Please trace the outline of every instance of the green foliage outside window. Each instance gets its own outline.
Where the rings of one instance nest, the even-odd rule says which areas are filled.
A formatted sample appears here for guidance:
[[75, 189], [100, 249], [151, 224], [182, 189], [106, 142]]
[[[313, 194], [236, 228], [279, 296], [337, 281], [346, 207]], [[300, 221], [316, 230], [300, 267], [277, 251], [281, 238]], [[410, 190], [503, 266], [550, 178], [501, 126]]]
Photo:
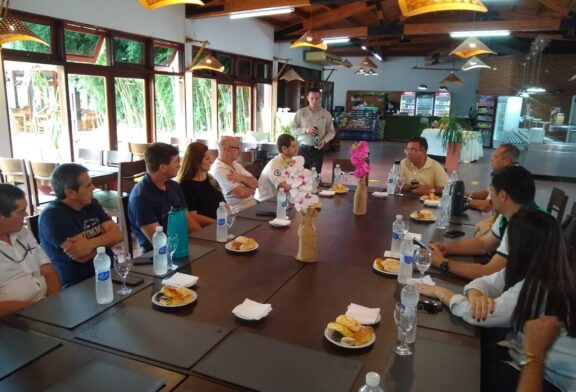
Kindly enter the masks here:
[[210, 79], [198, 78], [193, 78], [192, 84], [193, 92], [193, 134], [209, 132], [211, 131], [211, 111], [213, 106], [211, 86], [212, 84]]
[[156, 75], [155, 78], [155, 95], [156, 126], [159, 132], [173, 132], [176, 130], [175, 105], [174, 98], [176, 95], [175, 89], [178, 88], [178, 77], [167, 75]]
[[174, 48], [159, 46], [154, 46], [154, 65], [160, 66], [164, 66], [166, 67], [170, 65], [170, 61], [174, 54], [175, 49]]
[[121, 38], [114, 38], [114, 57], [116, 61], [121, 62], [135, 64], [142, 64], [144, 57], [144, 43], [139, 41], [132, 40]]
[[[51, 46], [47, 46], [41, 43], [33, 41], [17, 41], [1, 45], [3, 48], [8, 49], [31, 52], [40, 53], [51, 53]], [[34, 23], [23, 21], [22, 23], [28, 27], [33, 32], [48, 44], [51, 44], [51, 26], [47, 25]]]

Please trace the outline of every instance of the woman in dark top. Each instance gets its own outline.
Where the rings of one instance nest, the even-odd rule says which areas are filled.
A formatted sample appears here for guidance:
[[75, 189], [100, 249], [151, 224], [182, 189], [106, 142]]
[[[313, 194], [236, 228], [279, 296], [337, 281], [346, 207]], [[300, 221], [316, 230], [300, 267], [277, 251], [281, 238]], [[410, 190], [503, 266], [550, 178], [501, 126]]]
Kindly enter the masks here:
[[223, 195], [217, 182], [208, 172], [211, 166], [212, 162], [207, 146], [201, 143], [194, 142], [188, 145], [182, 163], [177, 179], [180, 184], [186, 198], [189, 210], [199, 215], [202, 221], [208, 223], [215, 223], [216, 211], [219, 206], [219, 203], [225, 201]]

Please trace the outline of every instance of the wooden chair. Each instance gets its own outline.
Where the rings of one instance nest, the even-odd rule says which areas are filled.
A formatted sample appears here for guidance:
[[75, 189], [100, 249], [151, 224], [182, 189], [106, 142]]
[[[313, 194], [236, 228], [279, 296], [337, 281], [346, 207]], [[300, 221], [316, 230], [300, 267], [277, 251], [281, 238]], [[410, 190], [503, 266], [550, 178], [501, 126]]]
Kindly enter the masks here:
[[28, 204], [27, 210], [29, 215], [33, 215], [35, 211], [34, 208], [34, 202], [32, 190], [31, 180], [26, 163], [25, 159], [5, 158], [0, 157], [0, 183], [8, 183], [19, 187], [24, 191]]
[[39, 214], [35, 215], [34, 215], [26, 217], [26, 224], [29, 230], [31, 231], [35, 238], [38, 243], [40, 243], [39, 232]]
[[566, 195], [564, 191], [558, 188], [553, 187], [548, 204], [546, 209], [548, 213], [553, 214], [551, 213], [556, 212], [556, 218], [560, 224], [563, 218], [568, 199], [568, 195]]
[[576, 202], [574, 202], [570, 213], [566, 217], [562, 224], [562, 226], [567, 243], [567, 249], [569, 257], [572, 263], [576, 263]]
[[120, 209], [119, 218], [120, 216], [119, 222], [121, 230], [123, 237], [123, 246], [124, 252], [129, 254], [132, 257], [134, 257], [134, 252], [132, 238], [132, 233], [128, 213], [128, 206], [129, 196], [122, 196], [120, 203], [119, 202]]
[[134, 143], [130, 142], [129, 145], [129, 151], [133, 154], [133, 158], [138, 160], [143, 159], [144, 159], [144, 153], [145, 151], [151, 143]]
[[41, 208], [50, 202], [56, 199], [51, 186], [51, 174], [58, 165], [58, 163], [42, 162], [34, 162], [30, 161], [29, 164], [30, 169], [29, 171], [31, 180], [34, 204], [34, 211], [39, 212]]
[[259, 178], [265, 166], [265, 163], [261, 160], [256, 160], [251, 163], [243, 167], [245, 169], [257, 179]]
[[124, 151], [109, 150], [104, 152], [104, 158], [103, 165], [105, 166], [118, 167], [120, 162], [130, 162], [133, 160], [133, 156], [132, 152]]
[[255, 159], [255, 151], [251, 150], [247, 151], [241, 151], [240, 154], [239, 159], [238, 157], [237, 162], [244, 164], [248, 164], [253, 162]]
[[343, 172], [352, 172], [356, 169], [355, 168], [350, 159], [334, 159], [332, 163], [332, 170], [331, 175], [332, 183], [334, 183], [334, 168], [335, 168], [337, 164], [339, 164], [342, 171]]
[[104, 209], [110, 212], [111, 215], [120, 216], [120, 201], [122, 197], [129, 195], [136, 184], [146, 173], [146, 166], [144, 160], [137, 160], [139, 161], [125, 162], [120, 162], [118, 168], [118, 176], [117, 178], [118, 190], [100, 191], [94, 193], [94, 198], [97, 199]]
[[195, 142], [205, 144], [207, 146], [209, 146], [209, 140], [205, 139], [196, 139]]
[[83, 163], [88, 163], [100, 165], [103, 165], [103, 151], [101, 150], [79, 148], [77, 162], [82, 164]]

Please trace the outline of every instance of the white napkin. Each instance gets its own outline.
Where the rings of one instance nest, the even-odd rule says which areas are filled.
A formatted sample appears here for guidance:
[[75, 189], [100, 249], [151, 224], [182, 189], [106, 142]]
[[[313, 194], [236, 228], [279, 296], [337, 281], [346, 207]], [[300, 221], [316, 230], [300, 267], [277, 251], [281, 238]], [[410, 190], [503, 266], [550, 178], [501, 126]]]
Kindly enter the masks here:
[[372, 193], [373, 196], [379, 198], [384, 198], [388, 196], [388, 193], [386, 192], [382, 192], [376, 191]]
[[394, 258], [399, 259], [400, 257], [400, 253], [392, 252], [390, 250], [386, 250], [384, 253], [384, 258]]
[[289, 219], [282, 219], [276, 218], [268, 222], [272, 225], [279, 226], [288, 226], [291, 224], [291, 220]]
[[262, 318], [267, 316], [272, 310], [271, 304], [263, 304], [251, 300], [246, 298], [242, 304], [238, 305], [233, 309], [232, 313], [238, 317], [243, 319], [250, 320], [258, 320]]
[[429, 275], [427, 275], [423, 277], [425, 278], [413, 278], [412, 281], [416, 284], [420, 283], [428, 286], [435, 286], [436, 284]]
[[197, 284], [199, 277], [187, 274], [177, 272], [168, 278], [162, 280], [162, 284], [175, 287], [191, 287]]
[[369, 325], [374, 324], [379, 320], [380, 316], [380, 308], [369, 308], [352, 303], [347, 307], [346, 315], [355, 319], [361, 324]]
[[410, 239], [415, 239], [420, 241], [422, 237], [423, 236], [419, 233], [412, 233], [408, 232], [410, 233], [406, 233], [407, 238]]
[[322, 196], [331, 196], [335, 195], [335, 192], [330, 190], [323, 190], [318, 193], [318, 194]]

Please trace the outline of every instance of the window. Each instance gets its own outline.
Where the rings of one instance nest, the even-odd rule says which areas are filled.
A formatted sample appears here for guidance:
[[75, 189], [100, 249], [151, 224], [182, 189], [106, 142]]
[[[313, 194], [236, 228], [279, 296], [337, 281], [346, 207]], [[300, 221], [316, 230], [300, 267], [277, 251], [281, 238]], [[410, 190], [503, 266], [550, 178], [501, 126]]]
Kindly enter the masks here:
[[9, 49], [19, 51], [39, 53], [48, 54], [52, 52], [52, 43], [51, 36], [52, 30], [51, 25], [31, 22], [26, 20], [18, 15], [18, 19], [45, 42], [49, 44], [49, 47], [41, 43], [33, 41], [19, 41], [7, 43], [2, 45], [2, 49]]
[[202, 138], [209, 139], [211, 134], [217, 137], [217, 132], [212, 125], [212, 112], [214, 107], [213, 94], [213, 85], [215, 85], [211, 79], [193, 77], [192, 82], [192, 90], [193, 130], [193, 136], [196, 138]]
[[221, 133], [228, 133], [234, 131], [233, 124], [233, 86], [228, 84], [218, 84], [217, 96], [218, 112], [218, 131]]
[[146, 113], [144, 79], [130, 78], [115, 78], [116, 125], [117, 129], [118, 147], [119, 150], [128, 150], [128, 143], [131, 142], [143, 143], [147, 142], [146, 125]]
[[185, 122], [183, 117], [184, 91], [182, 83], [182, 77], [169, 75], [155, 75], [155, 108], [156, 130], [156, 140], [169, 143], [172, 136], [182, 138], [186, 137], [185, 126]]
[[236, 127], [235, 131], [243, 133], [252, 130], [251, 125], [251, 90], [252, 90], [250, 86], [238, 86], [235, 88], [236, 92]]
[[100, 65], [108, 65], [106, 54], [106, 39], [105, 32], [98, 30], [94, 28], [90, 28], [73, 24], [67, 24], [64, 32], [64, 36], [66, 55], [66, 60], [70, 62], [76, 62]]
[[179, 49], [179, 45], [172, 44], [160, 41], [155, 41], [153, 46], [154, 51], [153, 56], [155, 69], [158, 70], [168, 72], [181, 72], [181, 65], [180, 56], [181, 50]]
[[115, 37], [113, 40], [114, 44], [113, 53], [114, 51], [114, 59], [116, 62], [134, 64], [144, 64], [144, 42], [137, 40], [119, 37]]

